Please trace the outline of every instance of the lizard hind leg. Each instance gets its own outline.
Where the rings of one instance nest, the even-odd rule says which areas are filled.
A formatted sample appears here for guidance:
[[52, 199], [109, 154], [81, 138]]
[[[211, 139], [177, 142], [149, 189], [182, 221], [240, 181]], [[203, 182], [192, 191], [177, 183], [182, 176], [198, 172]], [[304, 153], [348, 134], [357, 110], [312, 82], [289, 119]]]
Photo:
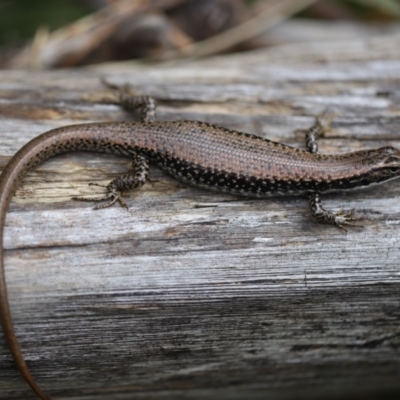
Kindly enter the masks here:
[[109, 88], [113, 90], [117, 100], [111, 102], [118, 104], [128, 111], [132, 111], [137, 109], [141, 109], [141, 114], [140, 118], [142, 123], [150, 123], [155, 121], [156, 117], [156, 101], [152, 97], [148, 96], [141, 96], [136, 94], [134, 89], [129, 85], [123, 85], [121, 86], [113, 84], [102, 78], [102, 83]]
[[102, 187], [106, 188], [107, 192], [104, 196], [76, 196], [71, 199], [81, 201], [106, 202], [95, 206], [95, 209], [101, 209], [109, 207], [118, 201], [120, 205], [128, 209], [127, 205], [121, 198], [126, 195], [126, 191], [132, 189], [142, 186], [146, 181], [148, 176], [149, 164], [147, 157], [142, 154], [135, 154], [132, 164], [133, 168], [131, 172], [114, 179], [107, 185], [103, 185], [95, 183], [89, 183], [89, 185]]

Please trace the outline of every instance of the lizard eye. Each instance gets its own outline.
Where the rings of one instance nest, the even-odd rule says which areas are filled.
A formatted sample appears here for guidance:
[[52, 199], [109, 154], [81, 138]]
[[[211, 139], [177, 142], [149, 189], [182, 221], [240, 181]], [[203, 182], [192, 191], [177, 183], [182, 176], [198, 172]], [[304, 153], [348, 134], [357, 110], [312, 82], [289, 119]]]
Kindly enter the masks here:
[[399, 158], [394, 156], [390, 157], [388, 157], [385, 161], [384, 163], [386, 164], [397, 163], [399, 162]]
[[400, 168], [398, 167], [392, 167], [394, 168], [390, 168], [390, 172], [394, 174], [398, 173], [400, 170]]

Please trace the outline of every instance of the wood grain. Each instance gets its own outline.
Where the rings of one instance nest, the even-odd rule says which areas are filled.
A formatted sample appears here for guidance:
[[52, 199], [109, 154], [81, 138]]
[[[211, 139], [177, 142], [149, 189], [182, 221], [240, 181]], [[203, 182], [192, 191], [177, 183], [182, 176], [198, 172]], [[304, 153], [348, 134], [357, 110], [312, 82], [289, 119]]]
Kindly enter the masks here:
[[[371, 191], [325, 196], [325, 205], [332, 209], [356, 209], [365, 219], [363, 229], [351, 229], [348, 234], [313, 221], [304, 198], [256, 200], [216, 194], [184, 186], [155, 168], [151, 171], [152, 181], [129, 195], [129, 212], [119, 207], [94, 212], [90, 204], [70, 201], [71, 196], [102, 190], [86, 186], [90, 182], [107, 182], [130, 167], [129, 159], [76, 152], [53, 158], [28, 175], [18, 190], [8, 213], [5, 233], [6, 273], [16, 330], [30, 368], [44, 390], [56, 398], [72, 400], [129, 399], [240, 399], [245, 398], [300, 399], [395, 398], [400, 392], [400, 262], [400, 182], [393, 181]], [[304, 130], [312, 124], [315, 116], [328, 107], [336, 113], [332, 130], [320, 143], [320, 152], [337, 153], [386, 145], [400, 146], [400, 37], [394, 33], [383, 36], [284, 45], [254, 53], [166, 65], [114, 64], [74, 71], [2, 71], [0, 75], [0, 168], [25, 142], [53, 127], [100, 120], [123, 120], [135, 118], [115, 106], [98, 103], [105, 91], [100, 82], [102, 76], [115, 83], [132, 83], [139, 91], [159, 98], [159, 120], [197, 119], [252, 133], [304, 149]], [[35, 399], [21, 379], [0, 334], [0, 400]]]

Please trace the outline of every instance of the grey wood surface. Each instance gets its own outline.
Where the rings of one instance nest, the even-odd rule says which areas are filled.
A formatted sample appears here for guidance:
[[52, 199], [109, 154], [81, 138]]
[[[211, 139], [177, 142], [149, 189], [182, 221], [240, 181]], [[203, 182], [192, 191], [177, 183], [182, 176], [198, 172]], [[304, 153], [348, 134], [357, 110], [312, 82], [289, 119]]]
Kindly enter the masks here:
[[[248, 398], [291, 399], [396, 398], [400, 392], [400, 182], [393, 181], [371, 191], [324, 196], [326, 208], [358, 210], [365, 226], [345, 232], [313, 221], [304, 198], [253, 200], [186, 187], [153, 167], [151, 181], [128, 197], [129, 212], [117, 206], [94, 212], [91, 204], [70, 201], [71, 196], [101, 192], [100, 188], [87, 187], [89, 182], [105, 183], [129, 168], [131, 161], [119, 157], [78, 153], [56, 156], [30, 173], [17, 191], [7, 216], [5, 235], [7, 281], [16, 330], [30, 368], [44, 390], [55, 398], [72, 400], [131, 399], [237, 399]], [[124, 63], [77, 70], [51, 71], [0, 71], [0, 168], [26, 142], [48, 129], [69, 124], [102, 120], [117, 121], [135, 118], [115, 106], [98, 102], [106, 91], [99, 81], [102, 76], [115, 83], [130, 83], [140, 91], [159, 98], [158, 119], [197, 119], [256, 134], [304, 149], [304, 132], [326, 107], [335, 113], [332, 130], [320, 143], [320, 151], [331, 154], [390, 145], [400, 147], [400, 29], [385, 35], [284, 45], [253, 53], [160, 65]], [[35, 399], [17, 371], [0, 333], [0, 400]]]

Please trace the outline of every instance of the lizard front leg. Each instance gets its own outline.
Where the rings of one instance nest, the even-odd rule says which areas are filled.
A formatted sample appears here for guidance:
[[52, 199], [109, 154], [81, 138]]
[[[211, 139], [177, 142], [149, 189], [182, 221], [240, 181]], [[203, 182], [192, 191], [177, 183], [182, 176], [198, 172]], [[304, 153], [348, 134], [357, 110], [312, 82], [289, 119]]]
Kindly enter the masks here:
[[[361, 219], [361, 217], [357, 216], [356, 217], [352, 211], [345, 211], [341, 210], [336, 213], [323, 208], [320, 194], [316, 192], [309, 194], [309, 204], [313, 217], [320, 222], [332, 224], [346, 231], [345, 225], [348, 225], [360, 227], [352, 222]], [[330, 124], [333, 117], [332, 113], [326, 112], [317, 118], [315, 124], [306, 132], [306, 145], [309, 152], [314, 154], [318, 153], [318, 138], [324, 136], [324, 134], [330, 130]]]

